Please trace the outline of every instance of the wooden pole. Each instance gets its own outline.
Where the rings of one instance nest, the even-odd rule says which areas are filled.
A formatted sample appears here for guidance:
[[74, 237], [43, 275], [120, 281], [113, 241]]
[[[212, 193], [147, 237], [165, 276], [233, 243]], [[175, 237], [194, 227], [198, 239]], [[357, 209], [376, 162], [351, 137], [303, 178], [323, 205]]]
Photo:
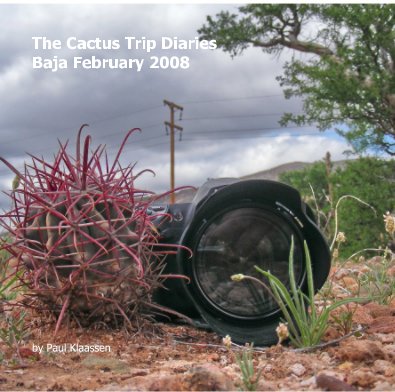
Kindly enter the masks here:
[[170, 110], [170, 122], [165, 120], [165, 124], [170, 130], [170, 189], [172, 193], [170, 195], [170, 204], [175, 204], [175, 196], [174, 192], [175, 186], [175, 144], [174, 140], [175, 130], [182, 131], [183, 128], [175, 124], [175, 120], [174, 115], [176, 110], [182, 111], [183, 107], [167, 100], [163, 100], [165, 105], [169, 106]]

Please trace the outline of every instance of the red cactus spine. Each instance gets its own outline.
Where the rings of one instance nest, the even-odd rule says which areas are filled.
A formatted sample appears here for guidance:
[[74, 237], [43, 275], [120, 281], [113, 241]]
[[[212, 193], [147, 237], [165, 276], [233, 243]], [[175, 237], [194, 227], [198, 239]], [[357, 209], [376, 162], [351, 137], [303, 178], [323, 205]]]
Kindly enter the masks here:
[[0, 217], [0, 224], [11, 234], [12, 242], [1, 245], [10, 252], [17, 272], [23, 270], [22, 280], [30, 290], [30, 294], [41, 305], [53, 311], [58, 316], [55, 335], [67, 313], [76, 318], [81, 325], [97, 322], [130, 324], [134, 317], [142, 315], [148, 309], [158, 307], [150, 301], [152, 293], [165, 277], [161, 274], [165, 254], [177, 251], [176, 246], [159, 245], [157, 231], [152, 221], [156, 217], [147, 213], [150, 202], [150, 193], [136, 188], [135, 181], [144, 171], [134, 175], [132, 166], [122, 167], [120, 157], [129, 136], [139, 129], [133, 129], [126, 135], [112, 164], [110, 165], [105, 146], [100, 146], [90, 153], [90, 136], [86, 137], [81, 150], [81, 135], [84, 125], [78, 131], [76, 154], [75, 158], [68, 152], [67, 144], [61, 144], [52, 164], [34, 155], [30, 164], [25, 164], [24, 173], [20, 172], [4, 159], [0, 158], [19, 178], [19, 187], [8, 194], [13, 203], [13, 209]]

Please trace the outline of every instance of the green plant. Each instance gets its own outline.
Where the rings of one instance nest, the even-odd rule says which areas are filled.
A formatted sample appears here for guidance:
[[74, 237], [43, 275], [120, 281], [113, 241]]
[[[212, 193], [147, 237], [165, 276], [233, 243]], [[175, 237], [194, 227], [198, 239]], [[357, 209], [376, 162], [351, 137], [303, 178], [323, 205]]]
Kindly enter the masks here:
[[358, 279], [361, 289], [368, 299], [385, 305], [390, 303], [395, 296], [395, 275], [387, 273], [390, 269], [395, 267], [395, 265], [392, 252], [388, 251], [380, 258], [380, 261], [376, 262], [372, 265], [366, 268], [359, 274]]
[[253, 344], [246, 344], [242, 349], [241, 354], [232, 350], [232, 343], [231, 339], [228, 334], [223, 340], [223, 342], [226, 347], [233, 356], [241, 371], [241, 382], [243, 390], [252, 391], [256, 391], [260, 379], [262, 374], [262, 369], [257, 371], [254, 364], [253, 352], [254, 354]]
[[[9, 258], [9, 253], [3, 249], [0, 252], [0, 340], [4, 342], [6, 345], [15, 350], [19, 358], [19, 344], [27, 335], [27, 331], [24, 325], [25, 312], [19, 312], [15, 314], [11, 313], [5, 312], [4, 305], [16, 298], [19, 287], [17, 290], [16, 287], [20, 277], [16, 274], [9, 276], [9, 272], [7, 266], [7, 258]], [[0, 364], [4, 361], [5, 354], [0, 351]], [[1, 242], [7, 242], [8, 238], [1, 238]]]
[[[19, 347], [20, 345], [30, 334], [25, 324], [26, 311], [21, 310], [7, 313], [0, 329], [0, 339], [10, 348], [15, 351], [17, 356], [16, 361], [17, 363], [22, 364], [24, 362], [20, 354]], [[4, 358], [4, 354], [0, 352], [0, 362]]]
[[[343, 260], [363, 248], [378, 248], [386, 245], [382, 237], [382, 221], [379, 211], [395, 210], [395, 182], [393, 178], [395, 171], [395, 161], [372, 158], [359, 158], [343, 162], [333, 162], [333, 168], [329, 175], [326, 174], [324, 161], [316, 162], [302, 170], [286, 172], [280, 175], [280, 180], [298, 189], [305, 201], [313, 208], [321, 229], [329, 240], [336, 239], [338, 229], [347, 235], [347, 241], [341, 245], [341, 255]], [[327, 189], [333, 189], [332, 193]]]
[[5, 318], [5, 327], [0, 328], [0, 338], [5, 344], [11, 348], [15, 348], [19, 346], [20, 343], [28, 337], [29, 333], [25, 325], [26, 311], [19, 311], [17, 312], [8, 314]]
[[336, 314], [332, 314], [331, 317], [332, 319], [339, 328], [342, 334], [344, 335], [348, 335], [352, 331], [353, 323], [353, 318], [355, 313], [357, 309], [357, 306], [351, 307], [351, 304], [346, 304], [348, 305], [345, 305], [344, 309], [339, 309], [340, 311]]
[[[395, 217], [388, 212], [384, 216], [385, 230], [389, 240], [387, 248], [368, 248], [360, 250], [349, 257], [345, 262], [353, 260], [357, 260], [357, 264], [363, 264], [354, 278], [359, 287], [359, 292], [366, 296], [368, 300], [377, 302], [381, 304], [389, 304], [395, 296], [395, 257], [394, 253], [395, 237]], [[368, 252], [378, 254], [367, 261], [364, 256], [359, 255]], [[384, 236], [382, 235], [384, 242]]]
[[239, 274], [232, 277], [233, 280], [250, 279], [258, 282], [266, 288], [271, 294], [281, 310], [287, 326], [291, 343], [296, 347], [309, 347], [317, 345], [327, 330], [329, 317], [332, 311], [341, 306], [349, 303], [362, 301], [362, 298], [348, 298], [336, 301], [330, 305], [319, 309], [315, 302], [315, 292], [310, 255], [306, 242], [304, 243], [305, 255], [305, 261], [307, 284], [307, 294], [297, 285], [294, 273], [294, 262], [293, 258], [294, 248], [294, 241], [292, 237], [289, 259], [289, 277], [290, 289], [286, 287], [284, 283], [268, 271], [263, 270], [257, 266], [254, 268], [259, 272], [269, 281], [270, 288], [262, 281], [254, 277]]
[[[10, 301], [14, 300], [17, 296], [18, 292], [22, 291], [22, 288], [18, 285], [20, 274], [15, 273], [10, 275], [9, 277], [6, 271], [6, 267], [0, 277], [0, 321], [2, 318], [2, 313], [4, 310], [4, 304], [6, 304]], [[0, 261], [5, 263], [3, 259], [0, 259]]]
[[240, 368], [242, 375], [241, 379], [244, 389], [248, 391], [256, 391], [258, 383], [260, 379], [262, 372], [262, 368], [257, 372], [254, 365], [253, 354], [253, 345], [246, 344], [241, 354], [235, 352], [236, 361]]
[[4, 301], [9, 301], [16, 298], [16, 292], [15, 290], [11, 290], [14, 285], [18, 282], [18, 276], [14, 275], [7, 280], [2, 282], [0, 282], [0, 304]]

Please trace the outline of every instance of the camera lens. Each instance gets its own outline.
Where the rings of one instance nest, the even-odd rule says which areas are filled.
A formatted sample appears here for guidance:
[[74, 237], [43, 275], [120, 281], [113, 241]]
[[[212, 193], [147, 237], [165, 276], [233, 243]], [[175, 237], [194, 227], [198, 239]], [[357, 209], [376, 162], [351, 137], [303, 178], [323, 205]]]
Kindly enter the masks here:
[[[190, 206], [179, 243], [192, 250], [192, 256], [181, 248], [172, 269], [190, 278], [181, 282], [182, 289], [178, 291], [178, 299], [173, 301], [175, 307], [179, 309], [180, 303], [187, 302], [193, 306], [212, 329], [223, 336], [230, 335], [233, 341], [241, 343], [252, 342], [265, 345], [275, 343], [277, 339], [275, 330], [282, 316], [282, 312], [273, 297], [269, 282], [260, 273], [255, 270], [255, 266], [270, 272], [283, 282], [286, 287], [290, 288], [289, 277], [289, 260], [292, 238], [294, 242], [293, 260], [296, 285], [307, 292], [304, 244], [305, 240], [310, 251], [313, 270], [313, 279], [316, 291], [322, 286], [328, 276], [330, 265], [330, 251], [325, 239], [315, 224], [312, 212], [302, 200], [299, 193], [293, 188], [277, 182], [264, 180], [248, 180], [225, 183], [208, 182], [202, 186]], [[244, 279], [239, 282], [232, 281], [231, 276], [235, 274], [249, 275], [258, 280]]]
[[263, 276], [254, 269], [255, 265], [272, 273], [288, 285], [288, 276], [289, 254], [292, 236], [295, 242], [294, 255], [294, 268], [296, 280], [300, 283], [303, 277], [303, 260], [302, 243], [299, 235], [292, 221], [287, 220], [278, 212], [261, 205], [245, 204], [226, 208], [204, 222], [194, 239], [192, 247], [194, 256], [189, 269], [192, 275], [195, 295], [199, 296], [204, 306], [231, 318], [255, 320], [269, 315], [278, 310], [278, 306], [266, 288], [260, 284], [246, 279], [236, 283], [230, 279], [231, 275], [241, 273], [252, 276], [262, 280]]
[[[203, 319], [214, 331], [223, 336], [230, 335], [234, 342], [268, 345], [277, 342], [276, 328], [282, 317], [281, 309], [275, 300], [268, 280], [256, 270], [255, 266], [272, 273], [290, 290], [289, 261], [292, 239], [294, 244], [293, 253], [293, 273], [297, 287], [307, 294], [305, 263], [305, 242], [310, 252], [315, 290], [321, 288], [329, 274], [330, 264], [330, 252], [327, 242], [315, 223], [313, 212], [302, 200], [297, 190], [284, 184], [266, 180], [246, 180], [223, 179], [209, 181], [201, 186], [191, 203], [179, 203], [167, 207], [169, 215], [179, 219], [157, 221], [162, 237], [168, 242], [182, 245], [175, 256], [169, 258], [164, 273], [183, 275], [189, 279], [166, 281], [165, 287], [156, 292], [155, 301], [192, 318]], [[236, 274], [248, 275], [253, 278], [233, 282], [230, 277]]]

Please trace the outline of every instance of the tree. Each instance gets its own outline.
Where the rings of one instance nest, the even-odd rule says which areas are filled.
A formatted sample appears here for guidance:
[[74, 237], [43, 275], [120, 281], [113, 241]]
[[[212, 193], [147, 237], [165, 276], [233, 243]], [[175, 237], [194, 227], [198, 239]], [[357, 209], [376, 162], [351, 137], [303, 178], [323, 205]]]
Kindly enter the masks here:
[[281, 121], [283, 125], [293, 122], [299, 125], [315, 123], [321, 131], [333, 127], [348, 140], [357, 153], [371, 148], [395, 156], [395, 5], [387, 4], [376, 5], [370, 4], [331, 5], [299, 4], [252, 4], [239, 7], [239, 14], [233, 14], [227, 11], [218, 13], [215, 18], [208, 16], [206, 24], [198, 31], [201, 39], [216, 39], [218, 46], [235, 57], [251, 46], [261, 48], [265, 53], [278, 54], [287, 48], [295, 52], [305, 52], [304, 61], [294, 56], [284, 65], [284, 75], [277, 77], [287, 98], [295, 96], [304, 98], [304, 115], [285, 113]]
[[329, 182], [326, 171], [325, 163], [322, 161], [318, 161], [308, 166], [301, 170], [288, 171], [280, 174], [279, 179], [280, 181], [292, 186], [300, 192], [305, 202], [307, 202], [313, 210], [317, 219], [317, 223], [327, 238], [331, 238], [333, 231], [329, 225], [332, 207], [329, 195]]
[[[345, 233], [347, 240], [341, 247], [342, 251], [341, 256], [346, 257], [362, 249], [383, 246], [387, 246], [388, 238], [383, 237], [384, 229], [383, 216], [386, 212], [395, 210], [395, 160], [382, 160], [374, 158], [359, 158], [359, 159], [347, 161], [344, 167], [339, 167], [331, 172], [328, 178], [324, 162], [317, 162], [300, 171], [290, 171], [281, 175], [280, 180], [298, 189], [307, 203], [315, 210], [316, 206], [327, 215], [343, 195], [351, 195], [360, 199], [369, 204], [375, 211], [351, 198], [345, 199], [339, 204], [338, 212], [339, 230]], [[321, 219], [321, 228], [324, 228], [329, 241], [334, 237], [333, 217], [327, 226], [325, 219]], [[327, 197], [330, 182], [333, 188], [333, 200]], [[310, 185], [314, 189], [316, 200], [313, 200]]]
[[384, 247], [388, 245], [388, 239], [385, 235], [383, 216], [387, 211], [395, 211], [395, 184], [394, 180], [395, 166], [395, 160], [382, 160], [368, 157], [348, 161], [345, 168], [336, 170], [331, 178], [335, 192], [335, 201], [344, 195], [352, 195], [359, 198], [369, 204], [375, 211], [359, 203], [352, 199], [346, 199], [340, 204], [338, 214], [340, 232], [341, 231], [345, 232], [347, 239], [346, 243], [342, 244], [342, 251], [344, 256], [349, 256], [354, 253], [365, 248], [378, 247]]

